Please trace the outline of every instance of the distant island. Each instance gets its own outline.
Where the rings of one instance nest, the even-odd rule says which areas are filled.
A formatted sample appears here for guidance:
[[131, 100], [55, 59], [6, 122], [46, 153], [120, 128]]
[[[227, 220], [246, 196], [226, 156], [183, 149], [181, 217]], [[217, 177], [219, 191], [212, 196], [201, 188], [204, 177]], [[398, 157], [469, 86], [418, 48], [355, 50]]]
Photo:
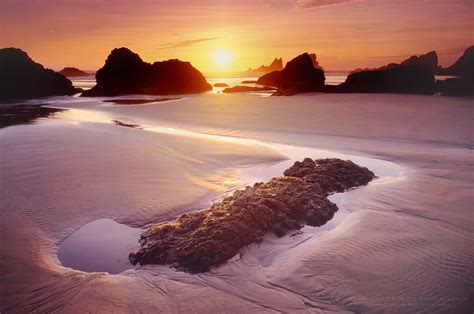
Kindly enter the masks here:
[[254, 69], [250, 68], [242, 74], [245, 76], [259, 76], [266, 73], [274, 71], [278, 71], [283, 69], [283, 62], [282, 58], [275, 58], [269, 66], [262, 65], [259, 67]]
[[97, 71], [96, 76], [97, 84], [91, 89], [83, 92], [81, 96], [114, 96], [130, 94], [139, 94], [160, 95], [200, 93], [212, 90], [212, 86], [208, 83], [202, 74], [188, 62], [184, 62], [176, 59], [158, 62], [151, 64], [143, 61], [139, 55], [125, 47], [113, 49], [107, 58], [103, 67]]
[[74, 67], [66, 67], [59, 71], [59, 73], [67, 77], [77, 77], [88, 76], [93, 75], [89, 73]]

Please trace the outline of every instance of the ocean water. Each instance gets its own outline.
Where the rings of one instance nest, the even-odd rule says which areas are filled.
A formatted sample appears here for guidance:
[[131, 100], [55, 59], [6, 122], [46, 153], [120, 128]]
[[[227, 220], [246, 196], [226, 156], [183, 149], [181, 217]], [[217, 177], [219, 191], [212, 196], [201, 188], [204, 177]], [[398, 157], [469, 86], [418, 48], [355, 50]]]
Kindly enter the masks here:
[[[207, 77], [206, 80], [213, 86], [213, 90], [210, 92], [217, 94], [222, 93], [222, 90], [226, 87], [214, 87], [214, 84], [219, 83], [225, 83], [229, 85], [229, 87], [241, 85], [254, 86], [261, 86], [256, 84], [243, 84], [242, 81], [248, 80], [253, 81], [258, 79], [258, 77]], [[325, 73], [326, 79], [326, 85], [337, 85], [344, 82], [347, 76], [347, 72], [343, 71], [329, 71]], [[70, 78], [70, 79], [75, 87], [80, 88], [84, 90], [88, 90], [94, 86], [96, 82], [94, 76], [88, 76], [86, 77], [74, 77]], [[271, 95], [271, 92], [260, 92], [256, 93], [251, 93], [255, 95], [266, 96]]]

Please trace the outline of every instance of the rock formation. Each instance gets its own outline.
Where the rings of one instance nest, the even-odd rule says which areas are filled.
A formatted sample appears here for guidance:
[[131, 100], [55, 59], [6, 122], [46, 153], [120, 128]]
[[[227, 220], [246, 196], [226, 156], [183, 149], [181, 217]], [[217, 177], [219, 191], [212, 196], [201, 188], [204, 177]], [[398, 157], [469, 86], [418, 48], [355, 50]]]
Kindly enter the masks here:
[[436, 52], [435, 51], [431, 51], [426, 54], [418, 56], [412, 56], [406, 60], [402, 61], [400, 65], [405, 66], [415, 66], [425, 68], [430, 70], [434, 73], [438, 68], [438, 57]]
[[193, 273], [208, 271], [211, 267], [221, 265], [234, 256], [245, 246], [262, 241], [265, 234], [272, 233], [279, 237], [284, 236], [288, 231], [301, 229], [303, 224], [314, 226], [321, 226], [331, 219], [337, 210], [337, 206], [328, 200], [327, 196], [334, 192], [341, 192], [353, 187], [365, 185], [374, 178], [374, 174], [366, 168], [360, 167], [350, 161], [345, 161], [338, 159], [322, 159], [314, 161], [307, 158], [302, 162], [297, 162], [284, 172], [284, 176], [275, 178], [266, 183], [257, 183], [251, 187], [238, 191], [206, 210], [184, 214], [172, 221], [151, 228], [142, 234], [138, 251], [130, 254], [129, 258], [133, 264], [169, 264], [179, 269]]
[[72, 82], [62, 75], [49, 69], [45, 69], [42, 65], [35, 62], [22, 50], [14, 48], [5, 48], [0, 50], [0, 100], [13, 99], [37, 98], [41, 97], [57, 95], [72, 95], [80, 91], [73, 87]]
[[438, 66], [438, 56], [434, 50], [428, 53], [420, 56], [413, 56], [401, 62], [401, 64], [393, 63], [374, 69], [357, 70], [349, 74], [345, 82], [336, 86], [326, 86], [324, 91], [339, 93], [402, 93], [425, 94], [433, 94], [435, 91], [435, 83], [434, 72]]
[[399, 64], [397, 63], [390, 63], [386, 65], [377, 68], [373, 68], [357, 69], [350, 72], [350, 74], [361, 72], [380, 70], [386, 70], [399, 67], [400, 66], [410, 66], [421, 67], [429, 70], [435, 73], [438, 69], [438, 56], [435, 50], [419, 56], [414, 55], [406, 59]]
[[451, 96], [474, 96], [474, 46], [467, 48], [464, 53], [454, 64], [447, 68], [439, 68], [437, 74], [446, 75], [459, 76], [456, 78], [452, 78], [436, 81], [436, 90], [442, 95]]
[[440, 94], [444, 96], [474, 96], [474, 79], [469, 77], [458, 77], [456, 78], [451, 78], [443, 80], [438, 80], [436, 83], [436, 91]]
[[78, 77], [85, 76], [89, 76], [92, 75], [88, 73], [77, 68], [71, 67], [66, 67], [61, 70], [61, 71], [57, 72], [67, 77]]
[[249, 86], [232, 86], [234, 87], [229, 87], [224, 89], [223, 92], [226, 93], [230, 93], [249, 92], [256, 92], [271, 91], [275, 91], [275, 89], [274, 87], [266, 86], [261, 87]]
[[211, 85], [207, 83], [203, 75], [188, 62], [185, 62], [174, 59], [160, 62], [156, 62], [152, 64], [144, 62], [139, 55], [126, 48], [117, 48], [112, 51], [108, 57], [103, 67], [97, 71], [96, 76], [97, 85], [90, 90], [83, 92], [82, 96], [113, 96], [129, 94], [142, 94], [159, 95], [180, 94], [201, 93], [212, 89]]
[[463, 54], [454, 64], [447, 68], [439, 68], [437, 74], [442, 75], [447, 75], [458, 76], [463, 77], [474, 78], [474, 46], [470, 46], [472, 47], [467, 48]]
[[260, 76], [260, 75], [274, 71], [278, 71], [283, 69], [283, 62], [282, 58], [275, 58], [269, 66], [267, 66], [263, 65], [255, 69], [249, 68], [245, 73], [244, 71], [243, 75], [250, 76]]
[[311, 57], [311, 58], [313, 62], [313, 66], [316, 68], [324, 71], [323, 67], [319, 65], [319, 62], [317, 60], [317, 55], [314, 53], [312, 53], [308, 55]]
[[288, 62], [283, 70], [271, 72], [260, 77], [257, 81], [258, 84], [265, 85], [274, 86], [278, 88], [278, 94], [292, 94], [323, 91], [324, 87], [325, 78], [323, 70], [314, 67], [313, 59], [311, 57], [308, 53], [304, 53]]
[[425, 94], [433, 94], [435, 90], [435, 82], [434, 75], [432, 71], [424, 67], [401, 65], [382, 70], [371, 70], [354, 73], [349, 75], [344, 83], [336, 86], [325, 86], [325, 92], [348, 93], [402, 93]]

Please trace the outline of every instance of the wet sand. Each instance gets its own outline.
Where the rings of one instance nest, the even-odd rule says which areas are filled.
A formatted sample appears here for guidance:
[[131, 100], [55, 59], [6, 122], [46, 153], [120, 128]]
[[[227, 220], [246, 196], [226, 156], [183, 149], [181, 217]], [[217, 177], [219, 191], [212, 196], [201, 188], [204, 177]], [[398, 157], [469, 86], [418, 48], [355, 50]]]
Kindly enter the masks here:
[[[223, 311], [293, 312], [297, 311], [402, 312], [469, 312], [472, 308], [474, 273], [472, 190], [473, 107], [470, 99], [390, 95], [304, 95], [287, 98], [264, 98], [239, 95], [200, 95], [150, 106], [100, 106], [100, 100], [57, 98], [51, 100], [52, 106], [72, 109], [59, 114], [60, 119], [38, 121], [33, 125], [13, 126], [0, 130], [0, 153], [2, 218], [0, 229], [2, 256], [0, 263], [0, 310], [13, 312], [38, 311], [82, 312]], [[341, 215], [325, 229], [309, 230], [279, 238], [269, 235], [263, 243], [249, 246], [226, 264], [205, 274], [193, 275], [175, 271], [165, 266], [148, 266], [128, 270], [118, 275], [97, 272], [87, 273], [62, 266], [57, 256], [60, 244], [83, 225], [104, 218], [132, 227], [143, 227], [175, 217], [181, 213], [202, 208], [230, 191], [270, 174], [265, 169], [281, 166], [295, 149], [324, 149], [328, 154], [343, 153], [366, 158], [375, 165], [386, 160], [399, 166], [401, 170], [388, 170], [395, 175], [343, 194]], [[140, 125], [143, 129], [115, 126], [113, 120]]]

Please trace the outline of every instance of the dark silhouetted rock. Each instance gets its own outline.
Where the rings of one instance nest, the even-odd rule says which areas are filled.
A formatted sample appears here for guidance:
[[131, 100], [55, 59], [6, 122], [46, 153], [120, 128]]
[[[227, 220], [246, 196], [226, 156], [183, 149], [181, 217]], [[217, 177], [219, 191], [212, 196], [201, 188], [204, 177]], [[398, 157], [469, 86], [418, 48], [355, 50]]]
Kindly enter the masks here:
[[349, 75], [344, 83], [336, 86], [325, 86], [325, 92], [348, 93], [401, 93], [424, 94], [433, 94], [435, 90], [435, 82], [433, 72], [429, 69], [418, 66], [405, 66], [401, 65], [381, 70], [373, 70], [357, 72]]
[[208, 271], [211, 267], [221, 265], [234, 256], [245, 246], [262, 241], [265, 234], [272, 233], [279, 237], [284, 236], [288, 231], [301, 229], [303, 224], [320, 226], [331, 220], [338, 207], [326, 198], [331, 193], [344, 191], [350, 188], [365, 185], [374, 178], [374, 174], [366, 168], [360, 167], [350, 161], [335, 159], [312, 160], [308, 158], [301, 162], [297, 162], [285, 172], [285, 176], [274, 178], [266, 183], [257, 183], [253, 186], [236, 192], [208, 209], [182, 215], [173, 221], [155, 226], [142, 234], [139, 251], [129, 254], [130, 261], [134, 264], [171, 264], [179, 269], [193, 273]]
[[211, 85], [207, 83], [203, 75], [188, 62], [185, 62], [174, 59], [150, 64], [145, 62], [135, 53], [126, 48], [117, 48], [112, 51], [108, 57], [103, 67], [97, 71], [96, 76], [97, 85], [90, 90], [83, 92], [82, 96], [113, 96], [129, 94], [140, 94], [161, 95], [180, 94], [201, 93], [212, 89]]
[[245, 80], [240, 83], [244, 84], [256, 84], [257, 82], [257, 80]]
[[422, 55], [418, 56], [414, 55], [401, 62], [400, 64], [396, 63], [390, 63], [386, 65], [376, 68], [369, 68], [361, 69], [359, 68], [350, 72], [350, 74], [361, 72], [373, 71], [378, 70], [386, 70], [399, 67], [400, 66], [410, 66], [421, 67], [429, 70], [433, 72], [436, 72], [438, 68], [438, 57], [436, 51], [432, 51]]
[[313, 62], [313, 66], [316, 68], [321, 70], [324, 71], [323, 67], [319, 65], [319, 62], [317, 60], [317, 55], [314, 53], [313, 53], [309, 54], [309, 55]]
[[230, 86], [226, 83], [216, 83], [215, 82], [214, 87], [227, 87]]
[[402, 61], [400, 65], [405, 66], [415, 66], [425, 68], [430, 70], [434, 72], [438, 69], [438, 57], [436, 51], [432, 51], [428, 53], [420, 56], [412, 56], [406, 60]]
[[275, 89], [274, 87], [266, 86], [261, 87], [245, 86], [235, 86], [233, 87], [229, 87], [224, 89], [223, 92], [226, 93], [230, 93], [249, 92], [259, 92], [270, 91], [274, 91]]
[[448, 75], [465, 77], [473, 79], [474, 77], [474, 46], [470, 46], [472, 47], [467, 48], [464, 53], [454, 64], [449, 67], [444, 69], [442, 68], [438, 69], [437, 74], [444, 75]]
[[436, 91], [440, 94], [444, 96], [474, 96], [474, 78], [466, 77], [460, 77], [458, 78], [451, 78], [443, 80], [438, 80], [436, 83]]
[[88, 76], [92, 75], [88, 73], [77, 68], [71, 67], [66, 67], [59, 71], [59, 73], [67, 77], [76, 77]]
[[313, 60], [308, 53], [304, 53], [288, 62], [282, 71], [275, 71], [261, 76], [257, 81], [258, 84], [265, 85], [274, 86], [278, 88], [278, 94], [292, 94], [323, 91], [324, 87], [325, 78], [323, 70], [315, 68], [314, 65]]
[[254, 76], [260, 76], [260, 75], [274, 71], [278, 71], [283, 69], [283, 62], [282, 58], [275, 58], [269, 66], [267, 66], [263, 65], [255, 69], [249, 68], [245, 73], [244, 71], [243, 75]]
[[19, 99], [34, 98], [58, 95], [72, 95], [80, 91], [73, 87], [72, 82], [62, 75], [49, 69], [46, 69], [41, 65], [33, 61], [24, 51], [14, 48], [5, 48], [0, 50], [0, 100], [13, 99]]

